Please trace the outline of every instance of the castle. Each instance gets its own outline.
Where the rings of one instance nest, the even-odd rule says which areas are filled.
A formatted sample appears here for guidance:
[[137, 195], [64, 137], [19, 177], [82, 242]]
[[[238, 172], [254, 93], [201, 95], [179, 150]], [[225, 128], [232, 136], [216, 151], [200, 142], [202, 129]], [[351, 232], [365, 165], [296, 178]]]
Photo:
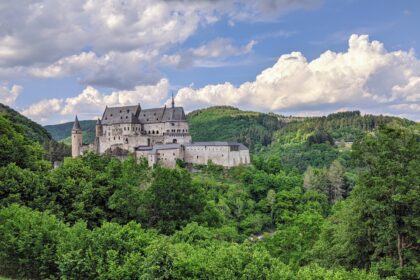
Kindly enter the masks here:
[[101, 154], [110, 154], [122, 158], [132, 154], [139, 158], [143, 157], [147, 159], [149, 166], [153, 166], [157, 164], [167, 167], [175, 167], [177, 159], [192, 164], [206, 164], [210, 161], [216, 164], [226, 167], [231, 167], [250, 163], [249, 149], [242, 144], [235, 142], [192, 142], [188, 124], [183, 107], [176, 107], [172, 97], [172, 107], [142, 109], [140, 104], [134, 106], [106, 107], [101, 119], [97, 119], [95, 143], [84, 146], [81, 127], [77, 115], [72, 130], [72, 156], [77, 157], [88, 151], [92, 151]]

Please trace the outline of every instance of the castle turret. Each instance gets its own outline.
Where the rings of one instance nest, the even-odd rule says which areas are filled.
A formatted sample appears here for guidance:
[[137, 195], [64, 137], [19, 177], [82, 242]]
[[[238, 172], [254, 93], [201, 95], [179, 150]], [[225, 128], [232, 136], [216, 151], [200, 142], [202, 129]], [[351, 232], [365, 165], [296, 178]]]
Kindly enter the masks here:
[[100, 119], [98, 118], [95, 129], [96, 131], [96, 135], [94, 144], [96, 152], [96, 153], [100, 153], [100, 137], [103, 136], [103, 127]]
[[72, 130], [72, 156], [73, 158], [79, 156], [80, 156], [82, 147], [82, 130], [78, 119], [76, 114], [76, 116]]
[[103, 135], [103, 127], [100, 119], [98, 118], [97, 122], [96, 123], [96, 137], [104, 136]]

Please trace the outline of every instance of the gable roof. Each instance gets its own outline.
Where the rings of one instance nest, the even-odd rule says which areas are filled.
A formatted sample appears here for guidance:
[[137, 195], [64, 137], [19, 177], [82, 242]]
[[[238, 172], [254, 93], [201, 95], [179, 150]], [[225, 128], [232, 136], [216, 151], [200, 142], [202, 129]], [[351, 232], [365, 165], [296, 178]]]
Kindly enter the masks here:
[[186, 121], [186, 117], [184, 111], [182, 107], [173, 107], [175, 108], [168, 107], [164, 107], [162, 108], [157, 108], [147, 109], [141, 110], [140, 114], [139, 115], [139, 121], [142, 123], [151, 123], [171, 121]]
[[102, 117], [102, 124], [111, 124], [132, 123], [138, 123], [138, 115], [141, 109], [140, 105], [135, 105], [133, 106], [110, 107], [106, 107]]

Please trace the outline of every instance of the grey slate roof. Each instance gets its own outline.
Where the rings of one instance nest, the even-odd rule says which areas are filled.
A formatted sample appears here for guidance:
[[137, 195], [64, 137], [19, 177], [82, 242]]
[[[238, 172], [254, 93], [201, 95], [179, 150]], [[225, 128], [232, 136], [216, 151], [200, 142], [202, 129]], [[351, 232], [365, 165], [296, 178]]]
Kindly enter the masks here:
[[182, 107], [177, 107], [171, 108], [165, 107], [161, 108], [141, 109], [140, 105], [136, 105], [134, 106], [110, 107], [106, 107], [101, 122], [106, 125], [114, 124], [131, 123], [142, 123], [144, 124], [171, 121], [186, 121], [185, 113]]
[[140, 110], [139, 119], [141, 123], [151, 123], [171, 121], [186, 121], [186, 117], [184, 111], [182, 107], [176, 107], [172, 108], [168, 107], [165, 107], [161, 108], [156, 108]]
[[134, 105], [136, 106], [132, 106], [110, 107], [106, 107], [106, 108], [102, 117], [102, 124], [108, 125], [109, 124], [133, 123], [138, 123], [138, 115], [141, 109], [140, 105]]
[[77, 115], [76, 115], [72, 130], [81, 130], [81, 128]]

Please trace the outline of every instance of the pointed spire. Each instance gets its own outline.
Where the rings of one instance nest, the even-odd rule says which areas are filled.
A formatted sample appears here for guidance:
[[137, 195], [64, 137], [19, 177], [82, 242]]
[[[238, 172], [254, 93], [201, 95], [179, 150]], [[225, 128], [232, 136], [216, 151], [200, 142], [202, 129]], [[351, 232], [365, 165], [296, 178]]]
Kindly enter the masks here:
[[72, 130], [81, 130], [81, 128], [77, 115], [76, 115]]
[[175, 104], [173, 92], [172, 90], [172, 108], [176, 107], [175, 106]]
[[96, 124], [97, 125], [101, 125], [101, 121], [100, 118], [98, 118]]

